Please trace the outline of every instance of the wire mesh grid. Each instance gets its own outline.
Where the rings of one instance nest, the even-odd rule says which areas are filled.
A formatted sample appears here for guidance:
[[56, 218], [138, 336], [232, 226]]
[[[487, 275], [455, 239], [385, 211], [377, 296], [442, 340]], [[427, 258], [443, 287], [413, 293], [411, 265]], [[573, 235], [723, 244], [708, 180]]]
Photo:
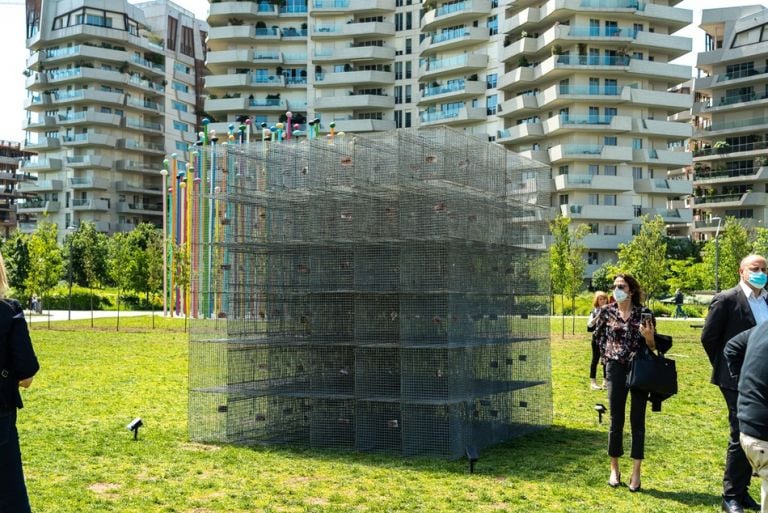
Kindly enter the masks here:
[[221, 167], [216, 187], [203, 183], [201, 198], [214, 225], [193, 246], [193, 302], [199, 306], [190, 331], [190, 435], [194, 440], [242, 443], [297, 443], [313, 446], [459, 457], [467, 446], [483, 447], [550, 424], [551, 400], [545, 259], [548, 203], [540, 201], [549, 185], [548, 168], [508, 153], [502, 147], [443, 128], [336, 137], [332, 144], [320, 139], [280, 144], [261, 142], [210, 150], [210, 161]]

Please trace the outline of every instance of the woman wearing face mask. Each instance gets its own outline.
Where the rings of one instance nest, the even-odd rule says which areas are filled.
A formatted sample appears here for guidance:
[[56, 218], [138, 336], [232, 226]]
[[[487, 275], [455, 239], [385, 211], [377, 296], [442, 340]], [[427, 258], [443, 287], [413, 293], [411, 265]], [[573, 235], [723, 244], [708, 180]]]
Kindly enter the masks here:
[[627, 397], [631, 395], [630, 420], [632, 439], [631, 449], [632, 471], [628, 489], [633, 492], [640, 490], [641, 482], [641, 464], [644, 457], [645, 419], [648, 396], [648, 392], [630, 391], [625, 384], [631, 357], [646, 346], [654, 351], [655, 320], [650, 310], [642, 305], [643, 294], [639, 284], [631, 275], [620, 274], [615, 277], [612, 288], [615, 301], [602, 309], [596, 321], [595, 336], [599, 344], [601, 357], [605, 367], [610, 416], [608, 451], [610, 459], [610, 475], [608, 485], [615, 488], [621, 485], [621, 474], [619, 466], [619, 457], [623, 455], [623, 433]]

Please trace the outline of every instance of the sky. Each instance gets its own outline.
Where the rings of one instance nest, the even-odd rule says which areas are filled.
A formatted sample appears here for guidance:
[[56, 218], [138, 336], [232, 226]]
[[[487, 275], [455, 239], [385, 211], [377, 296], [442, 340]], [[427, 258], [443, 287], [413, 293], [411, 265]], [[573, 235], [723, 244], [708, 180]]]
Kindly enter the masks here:
[[[8, 141], [21, 142], [25, 136], [22, 127], [24, 118], [25, 78], [22, 74], [28, 52], [25, 47], [24, 25], [25, 25], [23, 0], [0, 0], [0, 32], [6, 40], [2, 68], [5, 75], [0, 82], [0, 139]], [[694, 51], [676, 62], [693, 66], [695, 62], [694, 52], [703, 51], [704, 37], [703, 33], [698, 27], [703, 9], [759, 4], [760, 2], [729, 0], [684, 0], [676, 6], [694, 10], [693, 25], [675, 34], [692, 38]], [[208, 6], [207, 0], [174, 0], [177, 4], [191, 11], [198, 17], [203, 19], [207, 18]]]

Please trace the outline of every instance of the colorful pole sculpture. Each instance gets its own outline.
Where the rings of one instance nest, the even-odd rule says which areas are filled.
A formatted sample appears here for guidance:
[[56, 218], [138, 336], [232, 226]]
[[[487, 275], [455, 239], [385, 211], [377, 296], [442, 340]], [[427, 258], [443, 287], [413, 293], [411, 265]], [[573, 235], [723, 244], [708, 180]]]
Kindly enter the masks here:
[[286, 139], [289, 140], [291, 139], [291, 135], [292, 121], [293, 114], [291, 111], [287, 111], [286, 114]]
[[162, 227], [163, 233], [162, 237], [163, 251], [163, 317], [167, 315], [168, 268], [167, 251], [167, 197], [168, 193], [167, 188], [167, 181], [169, 162], [168, 158], [163, 160], [163, 167], [161, 171], [162, 181]]

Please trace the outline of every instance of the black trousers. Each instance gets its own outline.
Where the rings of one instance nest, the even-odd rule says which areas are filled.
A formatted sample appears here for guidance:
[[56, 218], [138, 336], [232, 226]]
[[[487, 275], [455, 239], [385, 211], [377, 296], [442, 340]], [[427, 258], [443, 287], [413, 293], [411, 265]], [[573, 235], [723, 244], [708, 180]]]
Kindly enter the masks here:
[[743, 496], [747, 494], [752, 474], [752, 469], [739, 441], [739, 425], [737, 415], [737, 405], [738, 391], [729, 389], [719, 388], [725, 399], [728, 410], [728, 417], [730, 430], [727, 448], [723, 481], [723, 497], [727, 499], [735, 499], [741, 501]]
[[609, 457], [619, 457], [624, 454], [623, 441], [623, 434], [627, 397], [631, 395], [630, 416], [631, 440], [632, 440], [630, 456], [634, 459], [644, 459], [645, 425], [646, 412], [649, 394], [646, 392], [630, 391], [626, 385], [626, 378], [629, 365], [614, 361], [608, 361], [605, 366], [607, 389], [610, 413], [610, 421], [608, 451]]
[[18, 434], [16, 426], [16, 411], [8, 412], [0, 412], [0, 513], [31, 513], [30, 506], [23, 474], [21, 457]]
[[[599, 346], [595, 338], [592, 337], [591, 347], [592, 353], [592, 357], [590, 365], [590, 373], [589, 375], [590, 379], [596, 379], [597, 371], [597, 366], [599, 362], [600, 356], [600, 351]], [[603, 378], [605, 378], [605, 368], [603, 368]]]

